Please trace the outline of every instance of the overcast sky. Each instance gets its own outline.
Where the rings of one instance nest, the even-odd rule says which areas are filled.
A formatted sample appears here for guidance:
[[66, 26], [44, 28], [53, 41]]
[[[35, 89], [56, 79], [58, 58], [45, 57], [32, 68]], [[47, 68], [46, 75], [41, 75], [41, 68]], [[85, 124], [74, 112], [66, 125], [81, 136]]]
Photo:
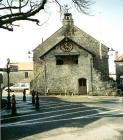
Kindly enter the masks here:
[[[58, 10], [54, 4], [50, 4], [52, 5], [46, 7], [46, 9], [47, 13], [43, 11], [42, 11], [36, 16], [40, 18], [40, 22], [41, 26], [37, 26], [35, 23], [27, 22], [19, 22], [17, 23], [21, 26], [14, 28], [14, 32], [10, 32], [2, 29], [0, 29], [0, 49], [1, 47], [0, 54], [0, 66], [5, 66], [6, 62], [6, 59], [9, 58], [11, 62], [16, 61], [16, 62], [21, 61], [29, 61], [28, 55], [28, 51], [29, 51], [33, 50], [36, 46], [42, 42], [42, 37], [44, 40], [47, 38], [62, 26], [62, 18], [59, 13]], [[97, 2], [91, 6], [91, 7], [90, 11], [93, 16], [84, 15], [84, 14], [78, 12], [74, 9], [69, 6], [70, 8], [69, 12], [71, 12], [73, 16], [74, 22], [74, 24], [95, 38], [103, 43], [110, 48], [112, 48], [120, 52], [120, 54], [123, 54], [123, 43], [122, 39], [123, 27], [123, 0], [94, 0]], [[65, 1], [64, 5], [68, 3], [66, 2], [70, 0], [63, 0]]]

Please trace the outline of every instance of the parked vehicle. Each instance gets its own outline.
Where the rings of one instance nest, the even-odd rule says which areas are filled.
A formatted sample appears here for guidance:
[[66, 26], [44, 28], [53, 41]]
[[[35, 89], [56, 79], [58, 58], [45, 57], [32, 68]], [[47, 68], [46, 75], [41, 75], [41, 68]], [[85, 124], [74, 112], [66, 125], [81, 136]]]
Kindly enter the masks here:
[[[4, 89], [8, 87], [7, 83], [5, 86], [3, 83], [2, 88], [3, 89]], [[13, 86], [14, 84], [13, 83], [9, 83], [9, 86]]]
[[[25, 90], [29, 90], [30, 88], [30, 83], [18, 83], [14, 84], [14, 85], [9, 87], [10, 91], [12, 92], [17, 91], [15, 92], [23, 91], [25, 88]], [[8, 91], [8, 87], [7, 87], [3, 90]]]

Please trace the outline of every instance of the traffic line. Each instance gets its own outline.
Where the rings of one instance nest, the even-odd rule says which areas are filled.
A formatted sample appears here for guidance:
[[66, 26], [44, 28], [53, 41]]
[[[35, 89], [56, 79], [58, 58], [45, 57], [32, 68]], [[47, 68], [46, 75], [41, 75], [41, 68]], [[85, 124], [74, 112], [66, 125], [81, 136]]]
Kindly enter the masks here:
[[[65, 109], [60, 110], [56, 111], [57, 110], [53, 111], [50, 111], [38, 113], [37, 112], [36, 110], [30, 110], [20, 111], [17, 113], [23, 113], [27, 112], [25, 113], [34, 112], [36, 111], [36, 113], [30, 114], [21, 114], [21, 116], [5, 117], [7, 118], [3, 117], [5, 118], [1, 119], [0, 120], [6, 120], [14, 118], [19, 118], [26, 117], [32, 115], [30, 116], [34, 116], [46, 113], [55, 113], [59, 111], [65, 111]], [[44, 108], [42, 105], [43, 109], [42, 107], [43, 110], [46, 109], [44, 110], [49, 109], [47, 110], [52, 109], [56, 109], [70, 106], [73, 107], [71, 106], [76, 106], [77, 105], [78, 106], [80, 104], [64, 104], [66, 105], [62, 104], [64, 106], [59, 105], [61, 106], [52, 106], [54, 107], [51, 106], [47, 108]], [[98, 107], [103, 108], [110, 109], [111, 110], [115, 110], [116, 108], [107, 107], [101, 106], [99, 106]], [[88, 105], [85, 106], [81, 107], [83, 108], [90, 107], [97, 107], [92, 105], [86, 106]], [[40, 111], [40, 110], [41, 109], [37, 110]], [[122, 111], [122, 109], [119, 110]], [[70, 109], [72, 109], [71, 107]]]
[[[17, 114], [21, 113], [27, 113], [32, 112], [37, 110], [30, 110], [32, 109], [29, 110], [17, 111], [16, 110]], [[6, 115], [11, 115], [11, 109], [8, 114], [6, 111], [3, 115], [0, 116], [3, 117]], [[0, 120], [4, 120], [2, 119], [0, 119]], [[22, 114], [20, 114], [20, 115], [21, 115]], [[15, 116], [15, 118], [16, 118], [16, 117]]]
[[[57, 122], [66, 121], [70, 120], [68, 121], [73, 120], [77, 120], [89, 118], [99, 117], [101, 116], [97, 116], [101, 114], [106, 114], [110, 112], [120, 111], [118, 110], [120, 109], [115, 109], [117, 110], [112, 110], [108, 111], [100, 112], [93, 114], [91, 114], [83, 116], [76, 117], [70, 118], [60, 119], [48, 120], [41, 122], [42, 118], [29, 120], [27, 121], [28, 120], [24, 121], [16, 122], [16, 123], [2, 124], [1, 127], [13, 127], [17, 126], [20, 127], [18, 126], [32, 125], [41, 124], [50, 123]], [[93, 110], [97, 110], [99, 109], [95, 109]], [[68, 114], [70, 114], [69, 112]], [[62, 115], [64, 115], [63, 113]]]
[[[63, 111], [73, 110], [73, 109], [80, 109], [80, 108], [83, 109], [83, 108], [88, 108], [86, 106], [83, 106], [83, 107], [74, 107], [74, 108], [70, 108], [70, 109], [53, 110], [53, 111], [50, 110], [50, 111], [47, 111], [48, 112], [34, 113], [34, 114], [26, 114], [26, 115], [21, 115], [21, 116], [7, 117], [7, 118], [4, 118], [0, 120], [8, 120], [8, 119], [12, 119], [12, 118], [21, 118], [21, 117], [26, 117], [26, 116], [36, 116], [36, 115], [41, 115], [41, 114], [49, 114], [49, 113], [63, 112]], [[57, 106], [57, 107], [54, 107], [55, 109], [60, 107]], [[63, 106], [63, 107], [66, 107], [66, 106]], [[25, 113], [27, 110], [25, 110]], [[68, 105], [67, 105], [68, 106]], [[70, 105], [69, 106], [70, 106]], [[60, 106], [61, 107], [61, 106]]]
[[[74, 104], [64, 103], [65, 102], [60, 103], [56, 102], [58, 103], [54, 102], [56, 103], [52, 102], [54, 104], [49, 104], [48, 102], [45, 106], [44, 102], [43, 104], [41, 103], [40, 105], [42, 109], [42, 106], [44, 110], [45, 109], [55, 108], [54, 105], [58, 105], [56, 106], [60, 108], [61, 107], [65, 107], [65, 104], [67, 106], [76, 105], [78, 104]], [[19, 105], [17, 104], [16, 108], [17, 106], [17, 110], [23, 109], [21, 110], [25, 109], [24, 107], [26, 107], [27, 110], [28, 107], [28, 109], [30, 108], [34, 109], [32, 108], [34, 107], [35, 110], [35, 106], [32, 104], [32, 107], [30, 106], [31, 104], [27, 104], [23, 105], [24, 104]], [[1, 113], [3, 115], [10, 115], [7, 113], [11, 113], [11, 110], [2, 110]], [[25, 111], [18, 111], [18, 113], [30, 112], [30, 110], [28, 111], [29, 110]], [[61, 106], [62, 104], [64, 106]], [[19, 106], [20, 109], [18, 109]], [[34, 110], [32, 110], [32, 111], [36, 111]], [[44, 108], [47, 107], [49, 108]], [[60, 106], [58, 106], [59, 104]], [[53, 106], [53, 107], [52, 108], [52, 106]]]
[[[90, 110], [79, 111], [67, 113], [55, 115], [50, 116], [46, 117], [33, 119], [22, 121], [17, 122], [13, 123], [8, 123], [0, 125], [3, 126], [7, 126], [14, 125], [12, 126], [22, 124], [27, 124], [27, 122], [32, 122], [33, 123], [35, 121], [40, 121], [38, 120], [42, 121], [41, 120], [49, 119], [53, 118], [60, 117], [67, 115], [71, 115], [72, 113], [72, 115], [78, 113], [82, 112], [80, 113], [84, 112], [88, 112], [93, 110], [98, 111], [98, 109], [90, 109], [92, 110], [88, 109]], [[60, 120], [61, 120], [61, 119], [60, 118]], [[51, 119], [51, 121], [52, 121], [52, 120]], [[44, 122], [45, 122], [45, 121], [44, 120]], [[46, 122], [47, 122], [47, 121], [46, 120]]]

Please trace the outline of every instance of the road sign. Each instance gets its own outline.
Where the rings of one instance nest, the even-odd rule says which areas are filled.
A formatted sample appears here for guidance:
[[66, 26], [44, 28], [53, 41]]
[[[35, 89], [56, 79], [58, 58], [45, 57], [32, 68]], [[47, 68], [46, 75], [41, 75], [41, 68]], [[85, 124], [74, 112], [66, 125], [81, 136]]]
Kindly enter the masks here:
[[0, 71], [6, 72], [7, 70], [7, 68], [0, 68]]
[[[9, 70], [10, 68], [10, 72], [17, 72], [18, 71], [18, 67], [16, 66], [10, 66]], [[5, 72], [7, 72], [7, 68], [0, 68], [0, 71]]]
[[18, 66], [14, 65], [10, 65], [10, 72], [17, 72], [18, 70]]

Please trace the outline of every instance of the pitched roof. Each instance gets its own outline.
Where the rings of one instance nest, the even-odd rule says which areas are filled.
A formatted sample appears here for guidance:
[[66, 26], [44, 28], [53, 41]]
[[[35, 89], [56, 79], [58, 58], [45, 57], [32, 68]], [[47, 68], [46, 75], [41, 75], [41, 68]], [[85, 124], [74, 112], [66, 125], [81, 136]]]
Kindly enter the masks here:
[[117, 60], [114, 62], [123, 62], [123, 55], [119, 56]]
[[31, 62], [21, 62], [23, 63], [18, 63], [18, 70], [33, 70], [33, 63]]
[[37, 54], [39, 58], [41, 56], [48, 51], [54, 46], [60, 42], [64, 37], [62, 34], [62, 28], [60, 28], [60, 29], [56, 31], [56, 32], [43, 42], [36, 47], [33, 51], [34, 52], [36, 52], [36, 56]]
[[[65, 40], [73, 42], [75, 44], [80, 47], [84, 50], [93, 55], [94, 57], [94, 54], [92, 52], [81, 46], [77, 43], [72, 40], [72, 38], [66, 37], [65, 36], [62, 40], [61, 39], [59, 43], [58, 41], [58, 44]], [[42, 54], [40, 57], [40, 58], [47, 54], [51, 49], [55, 48], [57, 44], [55, 45], [47, 51], [43, 53]]]
[[11, 63], [11, 65], [16, 66], [17, 66], [19, 71], [32, 71], [33, 69], [33, 63], [31, 62], [20, 62], [16, 63]]
[[[99, 53], [100, 42], [98, 41], [94, 38], [74, 25], [72, 25], [73, 29], [74, 29], [74, 33], [72, 35], [68, 36], [67, 37], [75, 43], [77, 44], [87, 51], [95, 55], [98, 55]], [[67, 36], [65, 36], [66, 28], [63, 26], [52, 35], [41, 44], [33, 50], [34, 54], [34, 60], [35, 58], [36, 57], [40, 57], [47, 53], [48, 52], [55, 46], [60, 42]], [[106, 46], [102, 44], [102, 50], [107, 49], [108, 51], [108, 47], [106, 47]], [[35, 53], [36, 51], [36, 55], [35, 57]]]

